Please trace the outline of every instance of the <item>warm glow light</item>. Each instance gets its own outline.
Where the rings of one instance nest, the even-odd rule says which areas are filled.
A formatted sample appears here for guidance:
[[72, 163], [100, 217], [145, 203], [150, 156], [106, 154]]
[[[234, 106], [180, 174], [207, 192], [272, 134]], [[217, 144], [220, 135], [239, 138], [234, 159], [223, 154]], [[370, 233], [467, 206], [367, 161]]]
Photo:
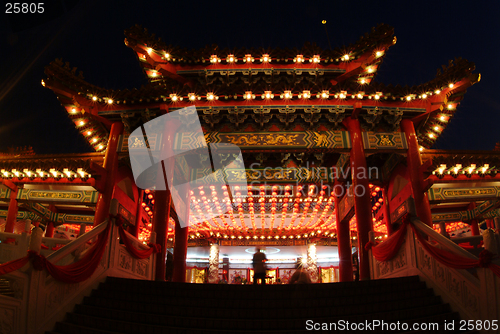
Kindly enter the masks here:
[[97, 97], [95, 96], [93, 96], [92, 99], [93, 101], [97, 101]]
[[87, 136], [89, 136], [93, 133], [91, 131], [87, 131], [86, 135], [87, 133]]
[[235, 58], [234, 55], [230, 54], [232, 55], [228, 55], [227, 60], [227, 62], [231, 63], [235, 62]]
[[153, 48], [148, 47], [150, 48], [147, 48], [147, 51], [149, 55], [153, 50], [151, 49]]
[[113, 100], [112, 99], [108, 99], [107, 102], [109, 104], [113, 104]]
[[288, 99], [292, 98], [292, 94], [291, 91], [284, 91], [283, 97], [286, 99]]
[[364, 96], [360, 93], [357, 94], [358, 99], [362, 99], [363, 97]]
[[84, 121], [80, 121], [79, 125], [82, 126], [86, 123]]
[[439, 131], [439, 127], [437, 126], [435, 126], [434, 129], [435, 131]]
[[310, 95], [310, 91], [306, 90], [304, 90], [302, 94], [302, 96], [305, 100], [306, 99], [310, 98], [311, 94]]
[[191, 101], [195, 101], [196, 99], [196, 95], [193, 93], [189, 93], [188, 96], [189, 96], [189, 100]]
[[366, 82], [365, 78], [361, 78], [360, 80], [360, 84], [365, 84]]
[[216, 56], [218, 55], [211, 55], [210, 60], [211, 63], [216, 63], [220, 62], [220, 59]]
[[152, 77], [156, 77], [158, 75], [157, 72], [152, 72], [151, 75]]
[[321, 93], [321, 98], [325, 99], [329, 98], [329, 91], [327, 90], [323, 90]]
[[170, 54], [169, 53], [166, 53], [164, 54], [165, 58], [168, 58], [166, 59], [170, 58]]
[[72, 113], [76, 113], [76, 109], [74, 108], [71, 109]]
[[44, 88], [45, 86], [45, 81], [43, 80], [41, 80], [41, 83]]
[[245, 61], [248, 62], [253, 62], [253, 60], [254, 60], [250, 54], [246, 54], [248, 55], [245, 55]]
[[341, 93], [339, 95], [340, 99], [345, 99], [347, 96], [347, 92], [345, 91], [341, 91]]
[[253, 95], [251, 91], [246, 91], [248, 92], [245, 92], [244, 98], [248, 100], [249, 100], [253, 99]]
[[342, 60], [347, 61], [351, 58], [350, 57], [349, 54], [344, 54], [342, 58]]
[[430, 133], [428, 135], [430, 138], [434, 138], [436, 136], [432, 133]]
[[99, 150], [102, 150], [103, 149], [103, 145], [99, 145]]
[[422, 99], [426, 99], [427, 97], [427, 93], [426, 95], [425, 93], [421, 95]]
[[303, 62], [304, 58], [303, 59], [303, 55], [297, 55], [295, 59], [293, 60], [296, 61], [298, 63], [299, 63]]
[[453, 82], [452, 84], [451, 82], [448, 87], [451, 88], [455, 87], [454, 86]]
[[442, 115], [441, 117], [440, 115], [440, 121], [444, 122], [446, 119], [446, 117]]
[[91, 141], [94, 143], [97, 142], [97, 138], [95, 138]]
[[441, 164], [439, 170], [438, 168], [438, 173], [440, 174], [444, 174], [443, 173], [447, 166], [445, 165], [447, 164]]
[[453, 109], [453, 105], [452, 104], [448, 104], [447, 107], [449, 109]]
[[434, 94], [435, 93], [436, 94], [440, 94], [441, 91], [439, 89], [435, 90]]
[[270, 56], [268, 54], [264, 54], [261, 59], [262, 62], [270, 62], [271, 60]]
[[376, 94], [374, 97], [375, 100], [379, 100], [380, 99], [380, 95]]
[[424, 148], [421, 146], [419, 147], [419, 151], [423, 151]]
[[413, 98], [411, 96], [407, 96], [406, 99], [408, 101], [409, 101]]
[[172, 102], [176, 102], [180, 99], [179, 98], [176, 94], [171, 94], [170, 97], [172, 101]]
[[215, 97], [213, 93], [207, 93], [207, 100], [211, 101], [215, 99]]
[[382, 56], [384, 52], [382, 51], [376, 51], [376, 55], [375, 53], [376, 57], [381, 57]]
[[314, 55], [312, 59], [312, 62], [315, 63], [319, 63], [320, 61], [320, 56], [318, 55]]

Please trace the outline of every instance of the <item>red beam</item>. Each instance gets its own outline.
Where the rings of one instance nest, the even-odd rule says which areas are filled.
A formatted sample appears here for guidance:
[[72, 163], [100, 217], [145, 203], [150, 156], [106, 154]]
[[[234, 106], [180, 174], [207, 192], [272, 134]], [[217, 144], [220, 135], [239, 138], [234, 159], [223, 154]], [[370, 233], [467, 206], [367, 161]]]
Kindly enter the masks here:
[[450, 183], [461, 182], [461, 183], [465, 181], [468, 182], [475, 181], [484, 182], [499, 181], [500, 179], [500, 174], [494, 175], [496, 176], [487, 175], [481, 176], [478, 174], [474, 174], [469, 177], [465, 175], [460, 175], [456, 177], [454, 177], [450, 175], [446, 175], [440, 178], [435, 175], [431, 175], [425, 180], [428, 180], [434, 183]]

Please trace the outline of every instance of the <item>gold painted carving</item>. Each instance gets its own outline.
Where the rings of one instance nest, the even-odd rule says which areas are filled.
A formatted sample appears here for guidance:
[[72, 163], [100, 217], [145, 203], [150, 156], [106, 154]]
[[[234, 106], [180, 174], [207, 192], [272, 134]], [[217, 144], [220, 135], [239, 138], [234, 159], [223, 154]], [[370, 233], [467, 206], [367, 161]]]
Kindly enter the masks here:
[[226, 137], [230, 143], [241, 146], [271, 145], [300, 145], [297, 141], [298, 134], [272, 134], [262, 135], [252, 134], [250, 135], [227, 135]]
[[78, 193], [56, 192], [49, 192], [33, 191], [30, 193], [30, 197], [35, 198], [43, 198], [64, 199], [80, 199], [82, 195], [82, 194]]

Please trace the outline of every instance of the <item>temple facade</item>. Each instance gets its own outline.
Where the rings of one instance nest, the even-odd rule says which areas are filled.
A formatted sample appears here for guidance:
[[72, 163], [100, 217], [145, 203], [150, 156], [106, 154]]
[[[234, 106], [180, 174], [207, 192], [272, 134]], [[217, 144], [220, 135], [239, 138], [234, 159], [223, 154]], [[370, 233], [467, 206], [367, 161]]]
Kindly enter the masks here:
[[[154, 258], [154, 279], [202, 283], [244, 283], [253, 281], [252, 254], [257, 246], [266, 251], [269, 282], [286, 284], [298, 261], [304, 265], [314, 283], [377, 279], [397, 270], [397, 265], [384, 266], [367, 245], [382, 244], [403, 227], [408, 216], [417, 217], [422, 224], [476, 257], [484, 250], [483, 233], [494, 230], [498, 242], [500, 203], [500, 151], [444, 151], [431, 148], [452, 120], [468, 88], [481, 80], [472, 63], [464, 59], [455, 59], [441, 69], [431, 81], [415, 86], [384, 85], [374, 79], [385, 56], [396, 42], [393, 27], [381, 24], [351, 45], [326, 51], [309, 43], [301, 49], [261, 49], [255, 48], [221, 49], [215, 46], [192, 50], [166, 44], [145, 29], [135, 26], [125, 31], [125, 44], [132, 50], [150, 83], [140, 88], [131, 90], [110, 90], [89, 84], [76, 69], [58, 59], [47, 66], [42, 85], [54, 92], [76, 128], [94, 151], [86, 154], [40, 155], [27, 152], [0, 155], [0, 219], [5, 233], [30, 233], [26, 222], [42, 228], [47, 239], [59, 234], [70, 240], [95, 228], [108, 219], [112, 199], [117, 200], [124, 231], [145, 245], [155, 243], [162, 249]], [[189, 208], [187, 217], [179, 217], [169, 190], [140, 189], [131, 162], [136, 151], [163, 148], [169, 135], [174, 149], [197, 149], [201, 140], [190, 135], [183, 123], [165, 130], [164, 135], [148, 136], [146, 142], [133, 134], [136, 129], [159, 117], [191, 106], [195, 107], [206, 144], [232, 144], [241, 149], [247, 189], [206, 184], [191, 189], [185, 203]], [[172, 168], [177, 184], [212, 173], [210, 165], [190, 164], [184, 155]], [[228, 154], [220, 159], [229, 166], [233, 157]], [[2, 252], [1, 262], [13, 260], [11, 255]], [[227, 174], [240, 172], [227, 167]], [[181, 226], [179, 220], [188, 221], [187, 227]]]

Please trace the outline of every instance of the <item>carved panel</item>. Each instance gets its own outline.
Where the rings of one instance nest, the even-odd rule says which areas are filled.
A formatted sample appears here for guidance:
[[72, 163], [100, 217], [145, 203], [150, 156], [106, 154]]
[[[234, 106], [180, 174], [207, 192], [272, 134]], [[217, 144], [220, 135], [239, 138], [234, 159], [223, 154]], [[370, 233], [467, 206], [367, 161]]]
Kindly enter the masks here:
[[462, 294], [462, 280], [451, 273], [449, 273], [450, 278], [448, 284], [448, 290], [457, 300], [461, 300]]
[[402, 246], [397, 256], [392, 260], [393, 264], [394, 270], [400, 269], [404, 267], [406, 267], [407, 263], [406, 252], [406, 248]]
[[136, 274], [140, 275], [141, 276], [147, 277], [147, 273], [148, 261], [137, 261], [136, 263], [135, 270]]
[[120, 251], [119, 255], [118, 264], [121, 268], [128, 271], [132, 271], [132, 258], [127, 254], [122, 251]]
[[5, 334], [16, 334], [15, 317], [15, 312], [13, 309], [9, 309], [1, 307], [0, 311], [0, 333]]
[[59, 307], [67, 298], [69, 296], [78, 290], [80, 283], [72, 284], [61, 283], [56, 281], [54, 281], [52, 285], [45, 290], [46, 292], [45, 296], [46, 296], [45, 302], [44, 313], [46, 315], [48, 315]]

